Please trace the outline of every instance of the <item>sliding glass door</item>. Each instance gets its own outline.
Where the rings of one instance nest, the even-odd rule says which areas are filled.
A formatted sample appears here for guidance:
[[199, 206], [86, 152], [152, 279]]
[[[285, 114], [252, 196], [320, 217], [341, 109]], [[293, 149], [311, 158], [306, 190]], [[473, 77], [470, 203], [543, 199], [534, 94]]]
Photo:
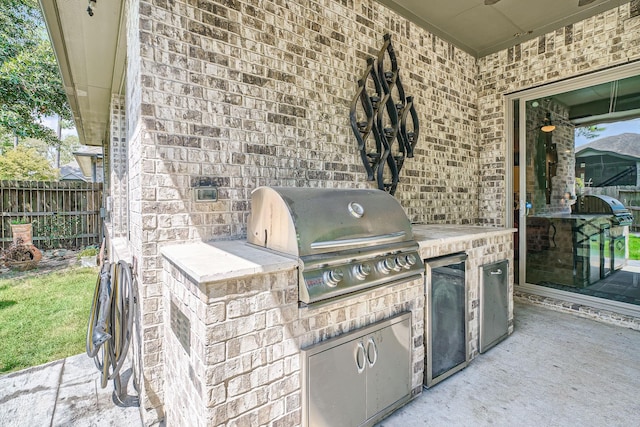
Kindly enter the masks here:
[[612, 71], [573, 81], [525, 92], [508, 97], [513, 168], [511, 193], [513, 198], [513, 224], [518, 230], [515, 241], [516, 269], [516, 284], [525, 291], [627, 312], [640, 312], [640, 261], [636, 267], [634, 250], [629, 251], [629, 243], [634, 241], [635, 224], [632, 216], [636, 205], [640, 206], [640, 77], [640, 69], [636, 65], [621, 72]]

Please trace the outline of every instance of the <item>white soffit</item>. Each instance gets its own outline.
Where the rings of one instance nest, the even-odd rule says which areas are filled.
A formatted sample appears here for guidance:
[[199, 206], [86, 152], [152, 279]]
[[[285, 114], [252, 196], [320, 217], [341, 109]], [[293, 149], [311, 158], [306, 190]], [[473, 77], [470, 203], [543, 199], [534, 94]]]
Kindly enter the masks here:
[[126, 49], [122, 21], [123, 2], [119, 0], [97, 0], [94, 16], [90, 17], [86, 11], [89, 2], [82, 0], [40, 0], [49, 33], [61, 72], [64, 86], [72, 109], [80, 142], [86, 145], [101, 145], [108, 134], [109, 108], [112, 93], [120, 93]]

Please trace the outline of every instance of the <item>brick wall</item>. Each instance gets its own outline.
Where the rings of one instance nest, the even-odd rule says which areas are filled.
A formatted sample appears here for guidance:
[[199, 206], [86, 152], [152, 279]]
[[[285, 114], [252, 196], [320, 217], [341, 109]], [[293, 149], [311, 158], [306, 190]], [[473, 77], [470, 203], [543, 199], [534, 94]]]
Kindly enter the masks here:
[[[141, 2], [142, 122], [152, 147], [145, 159], [155, 174], [154, 181], [156, 214], [167, 214], [166, 220], [149, 223], [159, 240], [229, 238], [244, 236], [251, 189], [263, 185], [342, 187], [365, 187], [374, 185], [367, 182], [348, 119], [348, 108], [369, 56], [376, 55], [383, 42], [383, 35], [389, 31], [399, 60], [400, 74], [407, 93], [414, 95], [422, 131], [415, 158], [406, 160], [397, 196], [415, 222], [477, 223], [477, 161], [475, 85], [475, 59], [385, 9], [374, 1], [253, 2], [255, 1], [161, 1]], [[219, 185], [219, 202], [205, 204], [193, 202], [192, 187], [199, 179]]]
[[[475, 59], [401, 18], [374, 1], [281, 1], [131, 0], [128, 32], [127, 109], [129, 150], [130, 240], [138, 261], [142, 314], [142, 349], [146, 391], [144, 405], [150, 420], [162, 397], [162, 372], [163, 344], [157, 333], [164, 311], [160, 284], [158, 246], [179, 241], [241, 238], [245, 233], [251, 190], [261, 185], [341, 187], [369, 187], [360, 158], [348, 119], [349, 106], [369, 56], [378, 54], [385, 33], [391, 33], [405, 90], [414, 97], [422, 132], [413, 159], [405, 160], [397, 195], [412, 221], [472, 224], [478, 221], [478, 164]], [[216, 202], [194, 202], [193, 187], [199, 183], [215, 184], [220, 191]]]
[[146, 425], [153, 424], [164, 418], [162, 405], [163, 397], [163, 348], [161, 338], [161, 327], [163, 308], [159, 270], [156, 266], [157, 258], [157, 245], [154, 241], [154, 235], [143, 225], [148, 213], [156, 212], [155, 202], [156, 196], [155, 188], [150, 184], [154, 171], [148, 166], [153, 163], [153, 148], [149, 143], [150, 137], [142, 120], [142, 107], [143, 87], [148, 78], [145, 74], [145, 65], [142, 60], [143, 47], [139, 35], [148, 25], [141, 10], [149, 6], [137, 0], [128, 0], [126, 6], [127, 25], [126, 120], [128, 148], [127, 155], [128, 203], [129, 213], [126, 234], [136, 270], [138, 285], [137, 294], [138, 309], [133, 345], [134, 351], [133, 364], [140, 382], [141, 414]]

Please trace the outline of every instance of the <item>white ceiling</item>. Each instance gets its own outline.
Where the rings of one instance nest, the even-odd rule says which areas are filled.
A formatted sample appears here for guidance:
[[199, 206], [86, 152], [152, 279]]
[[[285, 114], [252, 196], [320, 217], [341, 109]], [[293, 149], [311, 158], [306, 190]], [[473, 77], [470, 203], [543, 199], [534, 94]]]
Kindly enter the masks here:
[[631, 1], [629, 0], [540, 0], [377, 0], [401, 15], [473, 55], [479, 58], [571, 24]]

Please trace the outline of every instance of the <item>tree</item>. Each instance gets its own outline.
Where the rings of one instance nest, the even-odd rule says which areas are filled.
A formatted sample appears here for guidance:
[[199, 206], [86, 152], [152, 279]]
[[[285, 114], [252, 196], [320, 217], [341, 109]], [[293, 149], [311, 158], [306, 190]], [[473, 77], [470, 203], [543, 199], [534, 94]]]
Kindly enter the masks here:
[[20, 146], [7, 151], [0, 157], [0, 180], [19, 180], [46, 181], [57, 180], [58, 176], [57, 170], [53, 169], [47, 160], [37, 153], [35, 149]]
[[76, 135], [68, 135], [61, 139], [61, 142], [59, 146], [53, 147], [40, 140], [29, 138], [25, 139], [20, 142], [20, 146], [28, 148], [33, 148], [40, 155], [48, 160], [52, 165], [56, 165], [57, 152], [60, 151], [60, 163], [63, 165], [75, 160], [73, 153], [79, 150], [81, 146], [79, 139]]
[[591, 126], [577, 127], [575, 130], [575, 136], [582, 136], [587, 139], [594, 139], [598, 137], [605, 129], [604, 127], [598, 127], [598, 125], [589, 125]]
[[47, 116], [58, 115], [64, 119], [71, 119], [71, 114], [55, 58], [38, 4], [35, 0], [1, 0], [0, 5], [0, 142], [6, 145], [8, 138], [34, 138], [42, 140], [51, 145], [59, 145], [60, 141], [55, 132], [42, 124], [41, 120]]

